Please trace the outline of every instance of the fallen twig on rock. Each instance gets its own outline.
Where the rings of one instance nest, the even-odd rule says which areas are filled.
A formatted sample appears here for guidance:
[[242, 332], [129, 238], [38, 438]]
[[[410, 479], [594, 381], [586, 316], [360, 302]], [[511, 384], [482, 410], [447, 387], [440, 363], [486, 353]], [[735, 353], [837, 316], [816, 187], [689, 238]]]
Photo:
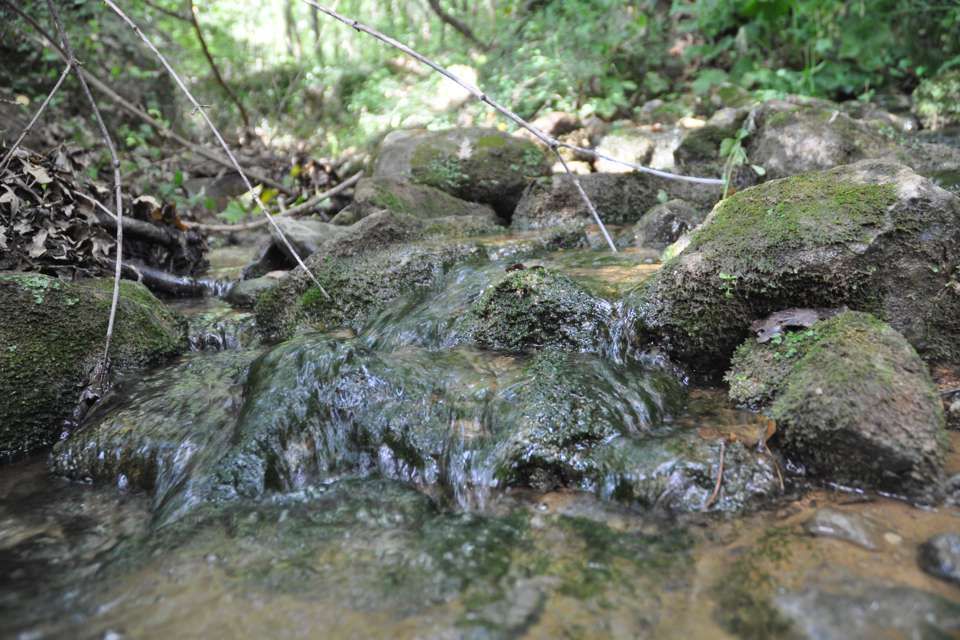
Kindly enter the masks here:
[[[316, 207], [322, 202], [344, 191], [358, 182], [362, 178], [363, 172], [359, 172], [332, 188], [315, 196], [300, 204], [285, 210], [278, 214], [287, 217], [307, 213]], [[265, 225], [270, 222], [266, 219], [262, 219], [253, 222], [240, 224], [204, 224], [184, 221], [184, 226], [202, 231], [213, 232], [225, 232], [251, 230]]]
[[95, 376], [102, 392], [104, 391], [108, 380], [110, 365], [109, 355], [119, 298], [122, 263], [123, 235], [123, 207], [120, 163], [114, 143], [104, 122], [96, 101], [91, 92], [77, 61], [53, 0], [46, 0], [64, 51], [67, 56], [68, 67], [73, 68], [91, 108], [104, 142], [110, 154], [114, 177], [114, 184], [116, 204], [116, 248], [115, 270], [112, 299], [106, 332], [104, 354], [96, 369]]
[[[125, 22], [140, 38], [157, 57], [163, 66], [203, 119], [228, 157], [231, 163], [242, 179], [248, 191], [252, 192], [254, 188], [247, 176], [221, 134], [208, 115], [205, 109], [191, 93], [182, 79], [176, 72], [165, 57], [142, 31], [112, 0], [104, 0], [105, 4]], [[326, 298], [330, 299], [329, 294], [305, 264], [269, 212], [259, 198], [254, 198], [255, 203], [275, 230], [298, 264], [305, 272]]]
[[479, 89], [437, 63], [400, 42], [356, 20], [342, 15], [311, 0], [302, 0], [307, 4], [340, 22], [368, 35], [395, 48], [419, 61], [465, 89], [476, 99], [486, 104], [519, 126], [527, 130], [557, 155], [567, 174], [571, 177], [582, 199], [601, 230], [611, 250], [616, 253], [616, 248], [596, 209], [585, 192], [576, 175], [572, 173], [559, 152], [559, 148], [563, 147], [598, 158], [608, 160], [636, 170], [669, 179], [686, 181], [703, 184], [724, 185], [723, 179], [684, 176], [656, 170], [640, 165], [620, 160], [592, 150], [563, 142], [553, 137], [526, 121]]

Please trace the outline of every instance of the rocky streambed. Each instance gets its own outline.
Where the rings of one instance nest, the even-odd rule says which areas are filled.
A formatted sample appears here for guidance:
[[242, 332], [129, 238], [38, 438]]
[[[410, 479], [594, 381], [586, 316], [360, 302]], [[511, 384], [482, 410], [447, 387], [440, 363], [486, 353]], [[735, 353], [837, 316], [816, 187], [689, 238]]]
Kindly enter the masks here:
[[404, 132], [388, 136], [352, 204], [330, 221], [282, 221], [312, 273], [294, 268], [278, 240], [264, 246], [225, 298], [165, 304], [133, 282], [123, 292], [113, 390], [101, 399], [88, 392], [106, 315], [104, 283], [69, 283], [36, 274], [0, 274], [0, 374], [9, 393], [0, 402], [0, 454], [15, 461], [0, 469], [0, 634], [18, 637], [304, 636], [409, 638], [608, 637], [946, 638], [960, 634], [960, 469], [954, 420], [960, 324], [960, 200], [943, 179], [959, 156], [951, 146], [903, 138], [892, 114], [842, 112], [833, 105], [793, 100], [718, 113], [677, 142], [673, 155], [686, 170], [718, 170], [715, 148], [731, 128], [746, 127], [749, 152], [770, 174], [737, 175], [738, 192], [721, 201], [719, 188], [633, 174], [591, 173], [583, 186], [608, 214], [620, 253], [607, 252], [568, 178], [550, 176], [543, 152], [531, 143], [492, 131]]

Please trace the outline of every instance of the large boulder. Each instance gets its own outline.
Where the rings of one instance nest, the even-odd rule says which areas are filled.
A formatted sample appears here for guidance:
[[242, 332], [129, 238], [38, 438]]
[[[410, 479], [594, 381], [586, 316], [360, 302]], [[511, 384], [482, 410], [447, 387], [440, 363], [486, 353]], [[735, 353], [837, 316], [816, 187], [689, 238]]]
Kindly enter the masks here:
[[780, 309], [846, 306], [875, 314], [901, 332], [927, 360], [957, 360], [960, 354], [960, 285], [957, 281], [960, 251], [960, 199], [901, 165], [884, 161], [865, 161], [827, 171], [768, 182], [736, 194], [720, 203], [692, 237], [689, 246], [629, 296], [629, 303], [637, 309], [639, 336], [662, 343], [670, 354], [697, 369], [712, 371], [725, 368], [733, 349], [749, 335], [751, 322]]
[[493, 129], [475, 128], [459, 128], [440, 131], [409, 130], [394, 131], [387, 135], [380, 148], [373, 169], [373, 177], [407, 180], [439, 189], [464, 200], [489, 204], [503, 217], [509, 218], [524, 188], [530, 179], [548, 174], [549, 167], [543, 151], [534, 143]]
[[[102, 279], [72, 283], [35, 273], [5, 273], [0, 275], [0, 386], [0, 459], [25, 454], [55, 442], [63, 432], [65, 420], [70, 419], [85, 386], [90, 385], [92, 372], [102, 355], [112, 297], [112, 280]], [[185, 346], [183, 329], [178, 319], [142, 285], [123, 280], [110, 354], [114, 370], [118, 372], [162, 361], [182, 351]]]
[[487, 290], [474, 306], [472, 315], [474, 319], [473, 338], [479, 346], [496, 350], [518, 352], [547, 347], [585, 351], [596, 351], [608, 340], [609, 326], [612, 310], [611, 303], [595, 297], [564, 275], [540, 267], [515, 270]]
[[844, 484], [916, 496], [933, 495], [941, 478], [946, 442], [943, 412], [939, 396], [925, 365], [908, 342], [888, 325], [868, 314], [848, 311], [815, 323], [807, 329], [779, 335], [763, 343], [750, 338], [736, 351], [727, 378], [733, 400], [743, 403], [765, 406], [777, 424], [777, 439], [786, 453], [813, 474]]
[[826, 169], [867, 159], [892, 159], [907, 165], [919, 173], [927, 175], [943, 170], [960, 168], [960, 151], [944, 145], [920, 142], [905, 137], [892, 126], [853, 118], [836, 105], [825, 101], [792, 99], [788, 101], [769, 101], [754, 108], [748, 118], [747, 125], [751, 132], [745, 144], [749, 162], [764, 167], [766, 179], [775, 179], [810, 171]]
[[434, 187], [412, 183], [403, 179], [386, 177], [362, 178], [356, 185], [353, 203], [337, 214], [331, 222], [338, 225], [351, 224], [374, 212], [385, 209], [423, 219], [430, 219], [451, 216], [483, 216], [495, 222], [497, 216], [489, 205], [464, 201]]
[[[605, 224], [629, 224], [637, 221], [662, 198], [661, 192], [669, 197], [681, 198], [706, 211], [722, 196], [722, 187], [714, 185], [701, 185], [683, 181], [670, 180], [643, 173], [627, 173], [598, 173], [579, 177], [579, 182], [591, 200]], [[517, 230], [542, 229], [573, 222], [592, 223], [593, 218], [571, 178], [566, 175], [556, 175], [533, 182], [525, 192], [513, 215], [512, 227]]]
[[960, 69], [952, 69], [934, 77], [923, 80], [917, 87], [913, 93], [914, 111], [926, 128], [935, 130], [960, 123]]

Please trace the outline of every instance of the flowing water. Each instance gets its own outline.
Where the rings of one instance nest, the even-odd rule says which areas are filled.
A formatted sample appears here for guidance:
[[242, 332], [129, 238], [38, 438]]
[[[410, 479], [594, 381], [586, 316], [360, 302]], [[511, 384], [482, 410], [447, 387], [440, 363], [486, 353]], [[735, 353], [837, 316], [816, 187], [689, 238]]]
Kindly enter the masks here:
[[[488, 245], [493, 261], [456, 267], [431, 292], [395, 302], [352, 331], [305, 332], [275, 347], [257, 341], [250, 316], [212, 300], [178, 307], [189, 317], [192, 351], [170, 365], [123, 383], [87, 416], [85, 425], [47, 456], [4, 467], [0, 478], [0, 636], [24, 638], [313, 637], [336, 638], [899, 638], [946, 638], [960, 635], [960, 589], [920, 571], [917, 550], [932, 535], [960, 530], [960, 510], [950, 505], [922, 509], [890, 498], [810, 485], [761, 443], [768, 421], [730, 405], [720, 389], [692, 388], [658, 355], [630, 350], [630, 312], [616, 301], [657, 267], [641, 252], [564, 251], [534, 254], [515, 251], [516, 238]], [[567, 274], [595, 296], [609, 321], [594, 333], [597, 344], [575, 351], [504, 354], [478, 349], [470, 340], [470, 306], [517, 261]], [[814, 517], [842, 523], [831, 530], [809, 524]], [[960, 473], [960, 458], [952, 454], [947, 472]]]

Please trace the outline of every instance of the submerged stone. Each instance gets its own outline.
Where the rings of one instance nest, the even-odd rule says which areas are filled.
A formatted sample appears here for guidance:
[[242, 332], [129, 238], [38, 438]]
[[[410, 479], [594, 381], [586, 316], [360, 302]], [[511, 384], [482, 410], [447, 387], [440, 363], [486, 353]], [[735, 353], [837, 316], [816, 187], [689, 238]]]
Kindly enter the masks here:
[[957, 280], [960, 251], [960, 199], [901, 165], [882, 161], [866, 161], [828, 171], [768, 182], [736, 194], [720, 203], [700, 228], [693, 232], [689, 246], [630, 296], [627, 302], [638, 309], [638, 333], [651, 342], [660, 341], [671, 355], [701, 371], [724, 369], [732, 350], [749, 335], [751, 323], [781, 309], [847, 306], [877, 315], [898, 330], [930, 361], [960, 359], [960, 285]]
[[[69, 282], [35, 273], [0, 273], [0, 389], [0, 459], [25, 454], [55, 442], [64, 430], [64, 421], [69, 418], [102, 355], [112, 297], [113, 281], [109, 279]], [[122, 280], [110, 355], [114, 371], [120, 372], [161, 362], [184, 350], [186, 345], [180, 321], [142, 285]]]
[[838, 482], [923, 497], [938, 493], [942, 473], [946, 437], [941, 403], [926, 366], [906, 340], [889, 326], [865, 313], [845, 312], [798, 332], [787, 333], [765, 344], [749, 340], [737, 350], [728, 376], [732, 399], [749, 404], [766, 405], [777, 424], [777, 439], [785, 451], [815, 474]]

